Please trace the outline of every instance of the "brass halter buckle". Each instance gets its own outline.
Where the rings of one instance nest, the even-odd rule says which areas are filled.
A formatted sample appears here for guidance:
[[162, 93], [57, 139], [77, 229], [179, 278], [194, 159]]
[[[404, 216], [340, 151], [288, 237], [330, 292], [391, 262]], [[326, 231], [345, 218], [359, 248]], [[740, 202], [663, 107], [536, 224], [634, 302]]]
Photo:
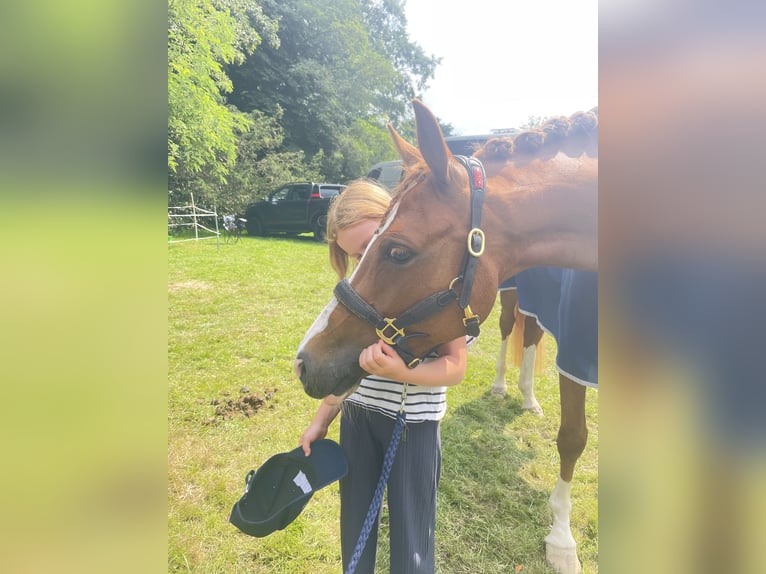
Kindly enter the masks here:
[[420, 364], [422, 363], [422, 359], [417, 357], [413, 359], [407, 364], [408, 368], [412, 369], [416, 367]]
[[[403, 337], [405, 335], [404, 330], [397, 327], [394, 323], [397, 319], [384, 318], [386, 325], [381, 329], [376, 328], [376, 332], [379, 338], [391, 346], [396, 346], [396, 339]], [[390, 335], [386, 335], [385, 332], [390, 327], [394, 332]]]
[[[470, 230], [468, 236], [467, 245], [468, 251], [472, 256], [476, 257], [480, 257], [484, 253], [485, 245], [485, 236], [482, 230], [478, 228], [474, 228]], [[472, 240], [474, 236], [478, 237], [480, 241], [480, 246], [478, 251], [475, 250], [472, 244]]]
[[469, 321], [474, 318], [478, 319], [480, 315], [474, 314], [472, 310], [469, 304], [464, 311], [465, 318], [463, 320], [464, 326]]
[[465, 315], [463, 319], [463, 323], [467, 334], [473, 337], [477, 337], [479, 334], [479, 323], [480, 317], [472, 311], [469, 304], [464, 311]]

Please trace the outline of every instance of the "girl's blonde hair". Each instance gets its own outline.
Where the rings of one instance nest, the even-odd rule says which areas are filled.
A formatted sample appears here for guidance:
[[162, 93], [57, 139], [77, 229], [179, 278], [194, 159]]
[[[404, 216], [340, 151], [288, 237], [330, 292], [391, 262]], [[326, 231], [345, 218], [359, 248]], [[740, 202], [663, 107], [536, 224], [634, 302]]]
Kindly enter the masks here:
[[360, 179], [352, 182], [334, 199], [328, 212], [326, 236], [329, 247], [329, 256], [331, 265], [341, 279], [345, 278], [350, 266], [350, 259], [337, 243], [337, 232], [367, 220], [380, 220], [388, 209], [392, 196], [384, 189], [369, 179]]

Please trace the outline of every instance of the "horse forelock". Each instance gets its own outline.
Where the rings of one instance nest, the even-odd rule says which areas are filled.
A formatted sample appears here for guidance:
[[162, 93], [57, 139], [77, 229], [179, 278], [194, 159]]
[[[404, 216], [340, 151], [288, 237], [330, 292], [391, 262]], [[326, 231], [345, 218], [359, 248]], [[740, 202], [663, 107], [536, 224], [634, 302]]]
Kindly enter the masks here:
[[400, 183], [394, 191], [392, 204], [398, 200], [409, 191], [420, 183], [424, 179], [428, 169], [425, 161], [420, 161], [412, 165], [405, 167], [404, 175]]

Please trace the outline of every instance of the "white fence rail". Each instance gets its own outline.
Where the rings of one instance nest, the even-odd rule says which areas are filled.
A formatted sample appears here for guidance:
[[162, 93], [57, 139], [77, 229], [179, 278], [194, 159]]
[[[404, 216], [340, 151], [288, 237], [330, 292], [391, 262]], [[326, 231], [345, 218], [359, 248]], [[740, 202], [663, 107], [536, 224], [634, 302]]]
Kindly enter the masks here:
[[[191, 204], [182, 206], [168, 206], [168, 242], [173, 243], [185, 241], [195, 241], [215, 238], [220, 246], [220, 232], [218, 224], [218, 217], [215, 209], [211, 210], [205, 209], [195, 204], [193, 194], [191, 194]], [[179, 232], [183, 232], [189, 230], [189, 234], [183, 233], [183, 237], [175, 237]], [[191, 230], [193, 230], [194, 237], [191, 237]]]

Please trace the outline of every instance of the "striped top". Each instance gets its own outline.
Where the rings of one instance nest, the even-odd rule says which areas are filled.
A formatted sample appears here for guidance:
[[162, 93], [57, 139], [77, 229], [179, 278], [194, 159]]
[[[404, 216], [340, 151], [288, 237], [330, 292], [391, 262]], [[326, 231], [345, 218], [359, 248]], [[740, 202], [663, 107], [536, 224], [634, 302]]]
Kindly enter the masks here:
[[[400, 407], [404, 384], [399, 382], [375, 376], [371, 376], [363, 379], [355, 392], [345, 400], [373, 410], [391, 418], [395, 419]], [[410, 384], [407, 388], [407, 393], [405, 409], [407, 423], [414, 423], [428, 421], [438, 421], [442, 419], [446, 411], [446, 386], [435, 387], [414, 385]]]
[[[400, 407], [404, 383], [372, 375], [362, 379], [360, 385], [355, 392], [345, 400], [395, 419]], [[446, 394], [447, 386], [424, 386], [408, 384], [405, 408], [407, 422], [439, 421], [445, 416], [447, 405]], [[474, 337], [466, 336], [466, 343], [468, 347], [475, 341]], [[434, 353], [425, 358], [425, 362], [437, 357]]]

